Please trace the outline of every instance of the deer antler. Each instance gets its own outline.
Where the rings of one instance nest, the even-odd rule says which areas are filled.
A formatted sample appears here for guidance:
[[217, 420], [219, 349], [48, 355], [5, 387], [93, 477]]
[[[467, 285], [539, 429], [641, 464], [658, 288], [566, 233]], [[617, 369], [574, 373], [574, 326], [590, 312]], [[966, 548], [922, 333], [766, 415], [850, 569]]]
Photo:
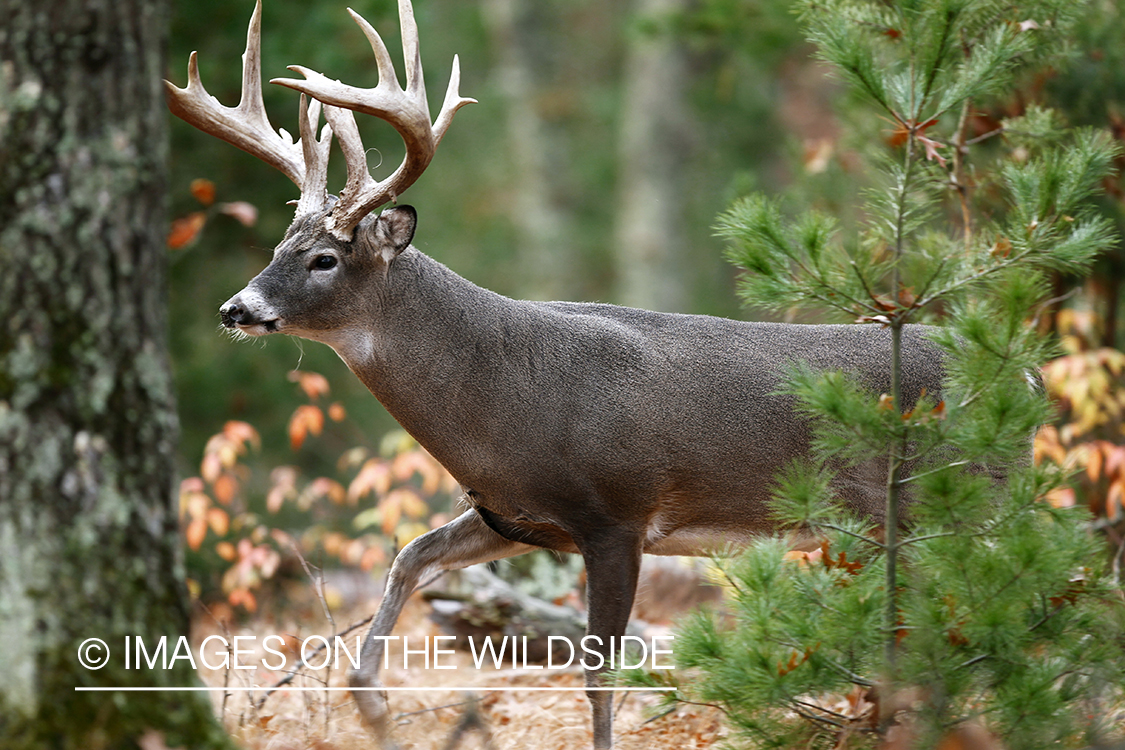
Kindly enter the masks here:
[[[300, 105], [300, 140], [295, 144], [291, 135], [284, 130], [274, 131], [268, 120], [262, 98], [260, 63], [261, 0], [257, 1], [248, 29], [246, 50], [243, 56], [243, 71], [240, 102], [237, 107], [223, 107], [215, 97], [207, 93], [200, 79], [196, 52], [192, 52], [189, 59], [188, 85], [182, 89], [165, 80], [168, 105], [173, 113], [197, 128], [230, 143], [275, 167], [292, 180], [302, 191], [297, 205], [297, 216], [321, 209], [326, 203], [327, 160], [332, 136], [331, 126], [326, 124], [317, 140], [316, 130], [322, 104], [314, 98], [310, 105], [302, 95]], [[325, 107], [326, 118], [331, 107]]]
[[[379, 81], [375, 88], [364, 89], [346, 85], [301, 66], [290, 66], [290, 70], [300, 73], [305, 79], [274, 79], [270, 81], [300, 91], [326, 104], [325, 115], [344, 152], [348, 174], [347, 183], [328, 220], [328, 228], [341, 240], [350, 240], [355, 226], [374, 209], [389, 201], [393, 201], [420, 176], [432, 159], [437, 146], [459, 108], [476, 100], [461, 97], [458, 92], [460, 75], [458, 57], [454, 57], [451, 76], [444, 103], [436, 121], [431, 125], [420, 56], [418, 32], [410, 0], [398, 0], [406, 74], [406, 88], [400, 87], [391, 57], [379, 35], [369, 23], [353, 10], [348, 11], [368, 38], [376, 59]], [[406, 156], [396, 171], [378, 183], [370, 176], [364, 149], [352, 114], [349, 109], [373, 115], [388, 122], [399, 132], [406, 146]]]

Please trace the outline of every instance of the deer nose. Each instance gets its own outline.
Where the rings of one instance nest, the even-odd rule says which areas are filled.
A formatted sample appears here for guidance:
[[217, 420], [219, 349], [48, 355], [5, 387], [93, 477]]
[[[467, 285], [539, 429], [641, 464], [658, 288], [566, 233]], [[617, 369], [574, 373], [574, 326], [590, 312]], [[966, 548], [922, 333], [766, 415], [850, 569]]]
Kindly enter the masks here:
[[245, 307], [238, 300], [232, 300], [220, 308], [221, 323], [224, 327], [231, 328], [238, 324], [249, 324], [254, 322], [253, 317]]

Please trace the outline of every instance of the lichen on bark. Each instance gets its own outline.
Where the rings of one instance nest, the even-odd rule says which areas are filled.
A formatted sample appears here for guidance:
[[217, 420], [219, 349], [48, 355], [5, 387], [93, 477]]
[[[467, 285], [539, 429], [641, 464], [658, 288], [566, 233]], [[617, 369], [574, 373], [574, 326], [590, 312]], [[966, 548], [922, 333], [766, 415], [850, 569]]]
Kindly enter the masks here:
[[[68, 748], [133, 747], [148, 731], [162, 732], [169, 747], [220, 747], [229, 744], [206, 699], [192, 693], [111, 693], [75, 691], [80, 686], [186, 686], [196, 681], [191, 669], [124, 669], [124, 636], [174, 639], [187, 631], [188, 619], [173, 488], [177, 429], [166, 350], [164, 218], [166, 121], [161, 80], [168, 9], [166, 0], [62, 0], [46, 2], [0, 1], [5, 21], [0, 28], [0, 525], [0, 640], [5, 678], [0, 681], [0, 747]], [[92, 636], [104, 640], [115, 653], [106, 667], [91, 671], [78, 664], [78, 644]]]

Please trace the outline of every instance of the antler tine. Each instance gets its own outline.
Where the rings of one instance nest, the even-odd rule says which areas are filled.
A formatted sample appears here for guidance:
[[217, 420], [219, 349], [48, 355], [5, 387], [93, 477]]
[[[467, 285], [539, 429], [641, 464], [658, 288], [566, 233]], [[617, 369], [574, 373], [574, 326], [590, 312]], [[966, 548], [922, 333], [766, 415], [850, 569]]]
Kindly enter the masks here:
[[246, 50], [243, 55], [243, 70], [240, 103], [235, 107], [224, 107], [204, 89], [198, 70], [197, 52], [192, 52], [189, 60], [188, 85], [182, 89], [165, 80], [169, 108], [173, 113], [195, 127], [230, 143], [275, 167], [287, 176], [299, 187], [303, 187], [305, 169], [301, 146], [294, 144], [288, 134], [274, 131], [268, 120], [262, 98], [260, 71], [260, 48], [261, 0], [257, 1], [248, 29]]
[[[410, 0], [398, 0], [401, 33], [406, 77], [406, 90], [412, 92], [425, 90], [423, 71], [421, 60], [419, 35], [416, 21]], [[357, 21], [362, 20], [356, 13], [349, 8], [349, 12]], [[365, 20], [361, 26], [367, 25]]]
[[[350, 240], [355, 226], [374, 209], [389, 201], [393, 201], [420, 176], [432, 159], [436, 147], [458, 109], [474, 100], [460, 97], [458, 90], [460, 74], [456, 56], [449, 88], [435, 128], [430, 119], [421, 66], [418, 31], [410, 0], [399, 0], [400, 21], [406, 70], [406, 89], [400, 86], [391, 58], [380, 36], [370, 24], [352, 9], [348, 10], [371, 44], [379, 74], [379, 84], [374, 88], [360, 88], [343, 84], [302, 66], [289, 66], [292, 70], [302, 75], [304, 79], [274, 79], [270, 82], [291, 88], [318, 99], [326, 105], [325, 114], [344, 151], [348, 174], [347, 184], [328, 220], [328, 228], [341, 240]], [[335, 107], [373, 115], [388, 122], [398, 131], [406, 146], [406, 156], [394, 173], [378, 183], [369, 174], [364, 150], [352, 115], [332, 111]]]
[[315, 99], [309, 100], [303, 93], [300, 100], [299, 129], [305, 167], [304, 180], [300, 198], [297, 202], [296, 215], [300, 216], [320, 210], [327, 203], [327, 167], [333, 130], [329, 122], [324, 125], [319, 140], [315, 135], [321, 112], [321, 103]]
[[[341, 203], [346, 205], [358, 196], [364, 195], [377, 188], [377, 184], [369, 173], [365, 150], [353, 113], [349, 109], [325, 105], [325, 116], [336, 135], [345, 159], [347, 170], [347, 182], [340, 195]], [[339, 228], [339, 222], [335, 221], [334, 226]]]
[[433, 127], [435, 138], [435, 147], [441, 140], [452, 121], [454, 115], [463, 106], [477, 102], [477, 100], [460, 96], [459, 92], [460, 74], [459, 57], [455, 55], [453, 61], [450, 79], [444, 101], [441, 109]]

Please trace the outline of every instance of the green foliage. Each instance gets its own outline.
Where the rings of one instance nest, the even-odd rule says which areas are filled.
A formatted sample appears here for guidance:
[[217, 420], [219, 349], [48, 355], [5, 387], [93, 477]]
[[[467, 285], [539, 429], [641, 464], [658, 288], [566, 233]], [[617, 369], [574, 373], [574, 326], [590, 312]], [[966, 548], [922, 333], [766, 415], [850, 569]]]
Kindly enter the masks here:
[[[808, 0], [798, 13], [819, 53], [866, 100], [862, 115], [892, 122], [890, 137], [870, 137], [861, 153], [870, 174], [856, 230], [819, 211], [790, 212], [785, 202], [756, 194], [739, 200], [718, 219], [717, 234], [728, 242], [728, 257], [745, 271], [739, 290], [748, 303], [781, 313], [812, 309], [891, 329], [892, 393], [873, 395], [848, 375], [793, 366], [786, 388], [812, 423], [816, 459], [794, 462], [778, 477], [772, 506], [775, 519], [822, 542], [815, 552], [789, 552], [780, 540], [763, 541], [723, 567], [734, 595], [729, 614], [700, 613], [685, 623], [677, 641], [677, 669], [699, 670], [704, 679], [683, 681], [680, 697], [721, 705], [743, 741], [753, 747], [836, 747], [860, 737], [901, 747], [932, 747], [972, 728], [990, 732], [1012, 749], [1103, 740], [1107, 706], [1120, 701], [1125, 655], [1121, 594], [1106, 574], [1084, 510], [1048, 503], [1065, 477], [1056, 467], [1030, 465], [1031, 436], [1050, 414], [1043, 389], [1033, 374], [1054, 350], [1037, 332], [1034, 316], [1050, 293], [1047, 272], [1082, 273], [1116, 241], [1112, 224], [1090, 203], [1112, 171], [1118, 150], [1106, 134], [1090, 129], [1069, 130], [1058, 113], [1036, 106], [1006, 123], [1005, 149], [988, 148], [966, 135], [971, 112], [1045, 64], [1063, 63], [1080, 6], [1070, 2]], [[849, 514], [833, 496], [834, 467], [884, 458], [887, 468], [885, 527]], [[897, 386], [910, 363], [901, 350], [902, 326], [921, 321], [942, 321], [926, 335], [945, 355], [942, 391], [905, 404]]]

